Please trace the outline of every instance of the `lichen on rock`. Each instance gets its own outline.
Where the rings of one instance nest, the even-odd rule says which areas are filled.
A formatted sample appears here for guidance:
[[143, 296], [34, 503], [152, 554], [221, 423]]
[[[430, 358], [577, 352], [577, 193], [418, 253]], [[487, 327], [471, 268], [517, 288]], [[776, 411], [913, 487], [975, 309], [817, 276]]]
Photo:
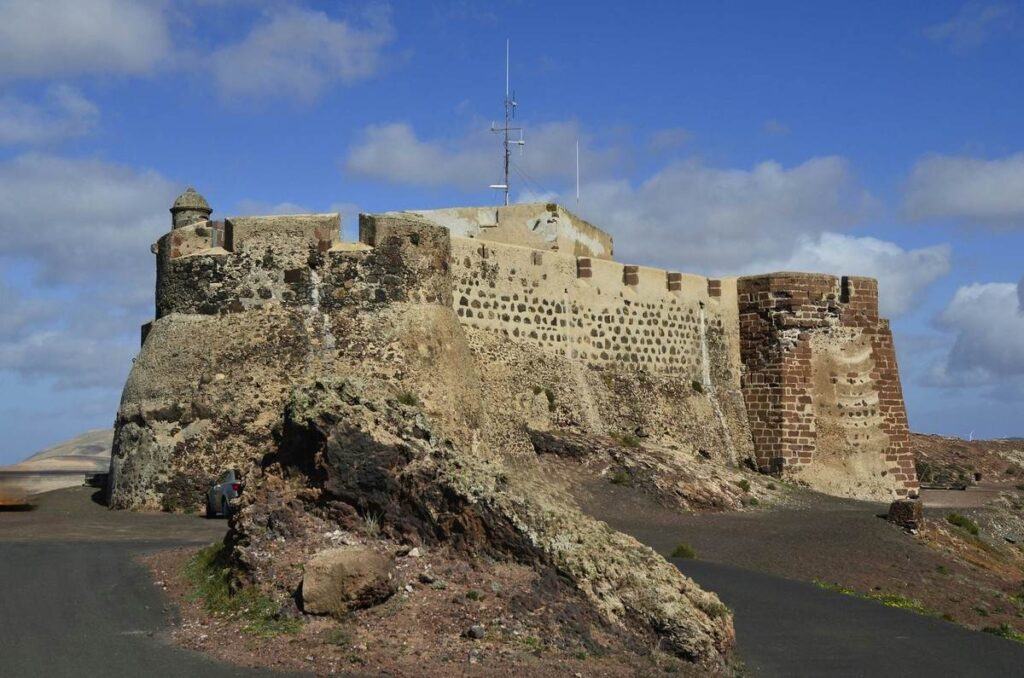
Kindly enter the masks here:
[[247, 490], [245, 504], [233, 525], [241, 570], [253, 572], [264, 566], [278, 536], [265, 520], [256, 520], [272, 502], [285, 503], [301, 496], [316, 497], [303, 510], [310, 513], [337, 511], [339, 501], [358, 514], [375, 516], [383, 533], [398, 542], [449, 545], [466, 554], [506, 558], [557, 571], [586, 596], [606, 621], [657, 635], [664, 650], [710, 666], [723, 666], [734, 642], [731, 614], [715, 595], [704, 591], [649, 548], [585, 515], [554, 488], [528, 473], [512, 473], [499, 462], [465, 450], [448, 438], [418, 407], [401, 404], [388, 384], [376, 380], [322, 379], [297, 388], [289, 399], [279, 453], [271, 458]]

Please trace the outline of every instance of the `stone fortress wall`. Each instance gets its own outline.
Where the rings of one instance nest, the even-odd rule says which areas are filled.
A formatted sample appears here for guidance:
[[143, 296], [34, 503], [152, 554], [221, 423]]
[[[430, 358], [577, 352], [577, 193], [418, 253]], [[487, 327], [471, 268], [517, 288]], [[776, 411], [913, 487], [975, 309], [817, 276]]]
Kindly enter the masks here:
[[[209, 206], [193, 207], [188, 201], [175, 215], [175, 228], [157, 243], [157, 319], [170, 313], [225, 314], [276, 305], [321, 308], [355, 293], [370, 303], [414, 292], [451, 305], [462, 323], [598, 368], [644, 370], [696, 384], [712, 393], [744, 395], [756, 463], [762, 471], [798, 478], [826, 492], [878, 498], [916, 493], [917, 485], [907, 443], [907, 426], [891, 333], [877, 311], [877, 287], [871, 279], [805, 274], [774, 274], [721, 280], [614, 262], [612, 237], [559, 206], [541, 203], [500, 207], [447, 209], [360, 216], [360, 243], [341, 243], [339, 214], [230, 218], [222, 222], [209, 221]], [[416, 245], [416, 224], [445, 227], [449, 237], [445, 260], [424, 264], [444, 270], [447, 289], [402, 290], [402, 281], [361, 266], [382, 232], [403, 233]]]

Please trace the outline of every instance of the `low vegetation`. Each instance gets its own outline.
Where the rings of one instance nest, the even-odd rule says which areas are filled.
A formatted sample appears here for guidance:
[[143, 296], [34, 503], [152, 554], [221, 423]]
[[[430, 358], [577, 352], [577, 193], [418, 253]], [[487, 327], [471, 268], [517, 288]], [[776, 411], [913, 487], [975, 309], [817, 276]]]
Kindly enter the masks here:
[[689, 545], [684, 543], [679, 543], [670, 554], [672, 558], [693, 559], [697, 556], [695, 549]]
[[833, 582], [828, 582], [816, 579], [812, 582], [820, 588], [839, 593], [877, 602], [892, 608], [908, 610], [922, 615], [938, 617], [942, 616], [937, 612], [926, 607], [921, 601], [898, 594], [889, 593], [878, 591], [872, 591], [865, 594]]
[[997, 626], [987, 627], [983, 629], [984, 632], [999, 636], [1014, 641], [1024, 643], [1024, 634], [1017, 631], [1007, 623], [1003, 623]]
[[402, 391], [397, 395], [397, 400], [400, 404], [415, 407], [420, 407], [420, 401], [414, 393], [410, 391]]
[[979, 532], [978, 525], [971, 519], [961, 514], [955, 513], [949, 513], [946, 518], [947, 522], [963, 529], [974, 536], [978, 536]]
[[619, 471], [612, 474], [609, 478], [610, 482], [617, 485], [630, 486], [633, 480], [631, 475], [625, 471]]
[[253, 587], [247, 587], [235, 593], [231, 592], [228, 579], [227, 547], [222, 544], [214, 544], [198, 551], [185, 565], [185, 576], [193, 588], [192, 599], [201, 600], [207, 612], [243, 622], [243, 631], [254, 636], [267, 638], [285, 634], [296, 634], [303, 625], [298, 620], [282, 618], [280, 606], [269, 597]]
[[554, 391], [549, 387], [534, 386], [533, 391], [534, 395], [539, 395], [543, 393], [548, 403], [548, 411], [554, 411], [555, 409], [556, 397]]
[[628, 433], [624, 433], [612, 432], [610, 437], [624, 447], [633, 448], [637, 448], [641, 446], [640, 439], [635, 435]]

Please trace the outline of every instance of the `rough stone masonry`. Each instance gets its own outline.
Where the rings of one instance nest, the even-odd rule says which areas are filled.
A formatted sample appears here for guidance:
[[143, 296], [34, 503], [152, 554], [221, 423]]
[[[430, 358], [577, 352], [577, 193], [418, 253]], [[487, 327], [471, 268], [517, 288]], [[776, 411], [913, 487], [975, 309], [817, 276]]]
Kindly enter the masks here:
[[[172, 207], [173, 229], [153, 247], [157, 264], [156, 319], [143, 327], [143, 345], [124, 392], [116, 424], [110, 492], [115, 506], [174, 506], [221, 468], [269, 453], [289, 390], [311, 375], [341, 371], [344, 360], [339, 347], [352, 348], [358, 312], [416, 300], [448, 306], [474, 347], [488, 334], [502, 345], [592, 371], [634, 374], [699, 394], [698, 407], [678, 412], [666, 401], [659, 434], [669, 440], [699, 427], [714, 434], [711, 444], [692, 442], [724, 463], [750, 462], [759, 469], [833, 494], [882, 500], [916, 494], [918, 485], [907, 442], [908, 429], [892, 337], [887, 321], [878, 318], [877, 283], [872, 279], [792, 272], [718, 279], [615, 262], [612, 237], [558, 205], [544, 203], [361, 215], [359, 242], [341, 242], [339, 214], [241, 217], [212, 222], [209, 204], [190, 188]], [[495, 369], [517, 369], [475, 354], [483, 381]], [[581, 377], [574, 382], [582, 406], [596, 401]], [[405, 237], [402, 248], [380, 248], [384, 233]], [[478, 403], [466, 406], [464, 418], [504, 415], [479, 411]], [[440, 383], [458, 380], [441, 371]], [[425, 347], [440, 337], [417, 339]]]

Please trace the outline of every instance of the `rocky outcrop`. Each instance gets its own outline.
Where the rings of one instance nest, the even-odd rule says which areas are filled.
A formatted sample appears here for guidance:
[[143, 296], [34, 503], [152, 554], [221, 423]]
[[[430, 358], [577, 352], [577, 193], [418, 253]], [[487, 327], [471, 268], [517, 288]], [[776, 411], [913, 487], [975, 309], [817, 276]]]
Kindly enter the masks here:
[[261, 572], [273, 566], [273, 553], [280, 534], [265, 512], [268, 506], [305, 502], [303, 513], [372, 516], [384, 534], [399, 542], [415, 544], [446, 544], [464, 553], [512, 559], [557, 571], [584, 594], [607, 622], [658, 636], [662, 648], [707, 666], [722, 667], [734, 642], [731, 614], [715, 595], [704, 591], [648, 547], [586, 516], [554, 487], [520, 469], [514, 474], [500, 462], [473, 454], [445, 435], [419, 407], [401, 403], [402, 397], [387, 384], [375, 379], [320, 380], [296, 389], [288, 403], [280, 450], [250, 482], [244, 506], [235, 521], [233, 538], [241, 572]]
[[652, 550], [590, 518], [542, 470], [527, 431], [567, 430], [595, 436], [642, 430], [651, 441], [675, 445], [674, 454], [729, 461], [741, 446], [742, 412], [685, 381], [622, 369], [592, 367], [462, 326], [452, 305], [448, 231], [407, 216], [367, 217], [361, 225], [362, 245], [347, 246], [326, 240], [323, 216], [226, 221], [223, 247], [201, 249], [200, 225], [183, 225], [158, 244], [159, 309], [126, 385], [118, 415], [111, 467], [111, 503], [114, 507], [183, 510], [199, 507], [207, 480], [229, 466], [247, 469], [246, 488], [229, 537], [235, 581], [271, 590], [285, 606], [310, 585], [312, 610], [332, 611], [377, 598], [346, 593], [316, 578], [303, 584], [299, 565], [324, 548], [353, 544], [323, 536], [361, 530], [375, 552], [436, 545], [469, 560], [479, 555], [526, 564], [562, 581], [596, 618], [641, 640], [711, 668], [725, 665], [733, 643], [732, 615], [715, 595], [702, 590]]
[[395, 593], [397, 586], [393, 573], [394, 567], [392, 559], [364, 546], [353, 545], [329, 549], [318, 553], [305, 564], [301, 589], [302, 607], [305, 612], [315, 614], [328, 614], [339, 616], [353, 609], [368, 607], [381, 603]]

